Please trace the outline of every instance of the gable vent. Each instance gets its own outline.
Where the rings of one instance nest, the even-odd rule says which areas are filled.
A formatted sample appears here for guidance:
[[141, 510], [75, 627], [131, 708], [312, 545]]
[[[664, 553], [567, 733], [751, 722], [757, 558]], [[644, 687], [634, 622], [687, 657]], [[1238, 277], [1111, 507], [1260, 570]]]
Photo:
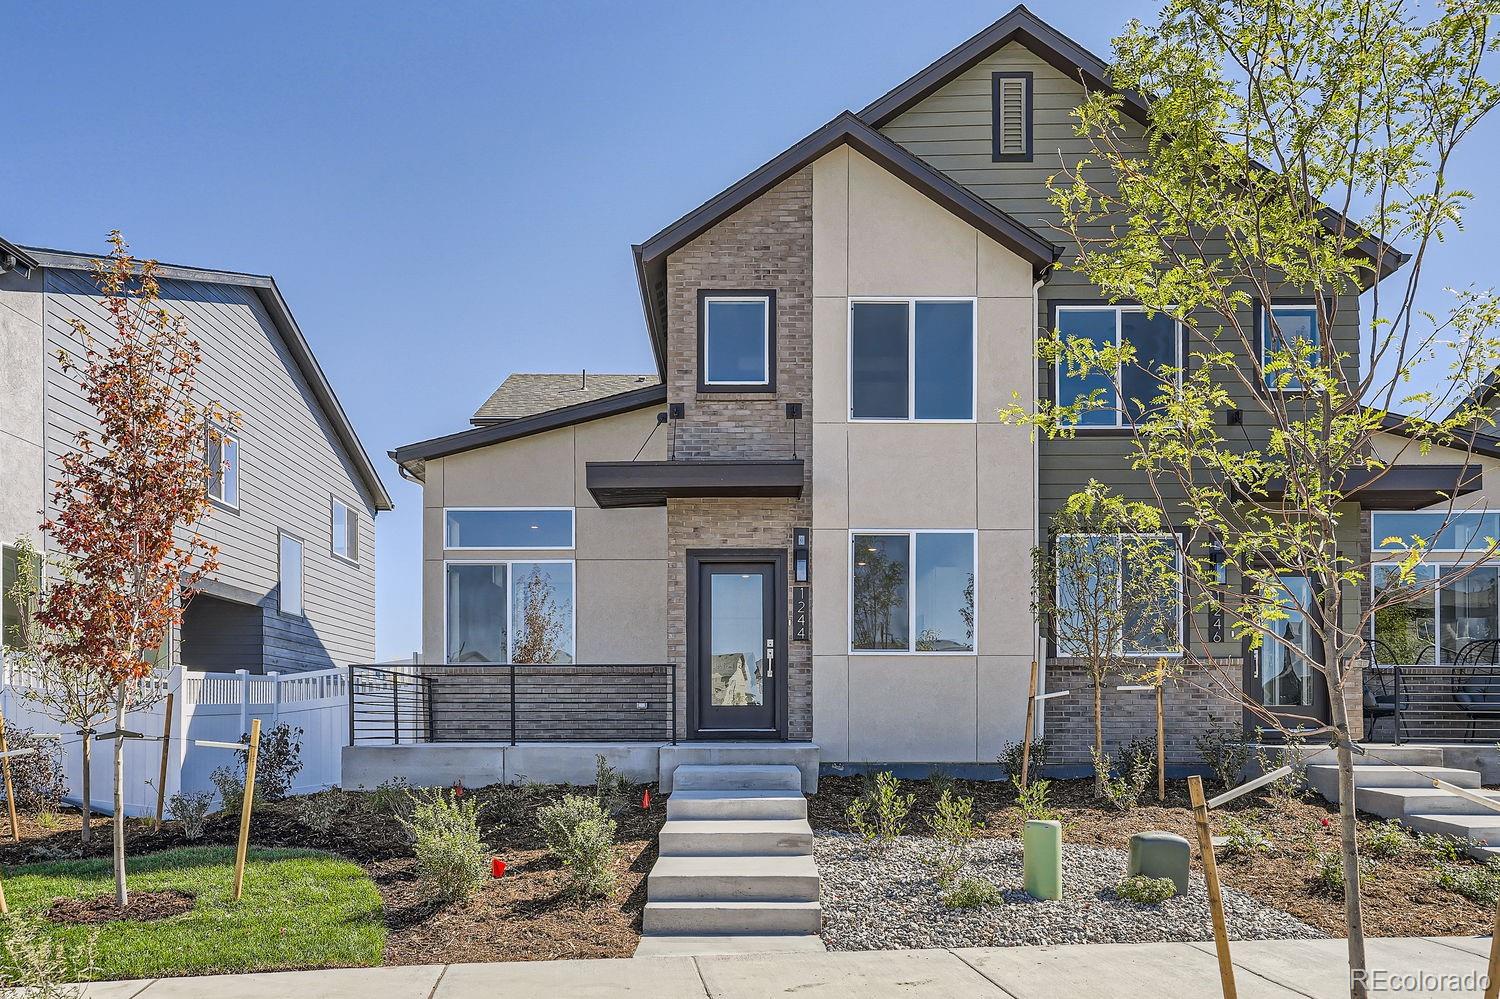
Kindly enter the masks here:
[[1031, 128], [1032, 109], [1031, 90], [1032, 78], [1030, 73], [994, 73], [993, 78], [993, 161], [1030, 161], [1032, 157]]

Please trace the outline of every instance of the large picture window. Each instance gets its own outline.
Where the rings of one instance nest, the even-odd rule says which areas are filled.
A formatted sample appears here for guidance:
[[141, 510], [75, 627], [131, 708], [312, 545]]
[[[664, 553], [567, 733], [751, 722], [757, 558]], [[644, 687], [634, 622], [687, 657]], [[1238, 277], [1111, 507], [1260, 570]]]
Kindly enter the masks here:
[[874, 531], [851, 533], [851, 582], [850, 649], [855, 652], [934, 653], [972, 653], [975, 649], [976, 534], [971, 531]]
[[1180, 369], [1180, 330], [1177, 321], [1164, 314], [1149, 315], [1139, 307], [1107, 306], [1057, 306], [1055, 326], [1064, 339], [1080, 339], [1091, 342], [1097, 349], [1128, 345], [1134, 346], [1135, 362], [1118, 367], [1113, 377], [1095, 370], [1086, 375], [1071, 373], [1061, 364], [1056, 371], [1057, 403], [1070, 406], [1080, 398], [1091, 398], [1097, 390], [1099, 406], [1083, 410], [1077, 425], [1083, 428], [1118, 428], [1131, 426], [1152, 409], [1166, 384], [1162, 377], [1161, 368]]
[[701, 291], [700, 295], [699, 386], [700, 391], [769, 391], [774, 389], [775, 349], [775, 298], [772, 292], [719, 292]]
[[[1103, 641], [1111, 630], [1119, 633], [1114, 641], [1117, 653], [1125, 657], [1180, 656], [1182, 645], [1181, 556], [1174, 537], [1164, 534], [1063, 534], [1056, 538], [1052, 555], [1058, 565], [1056, 597], [1058, 612], [1065, 620], [1056, 627], [1060, 657], [1081, 657], [1085, 650], [1067, 648], [1067, 635], [1081, 645]], [[1158, 583], [1169, 568], [1177, 585], [1165, 594]], [[1091, 567], [1070, 574], [1064, 567], [1070, 564]]]
[[574, 564], [570, 561], [535, 561], [473, 562], [447, 562], [445, 569], [445, 654], [447, 663], [492, 663], [565, 664], [574, 662]]
[[1418, 564], [1405, 580], [1394, 563], [1376, 565], [1371, 577], [1374, 597], [1387, 603], [1375, 612], [1371, 637], [1380, 644], [1375, 654], [1395, 665], [1454, 664], [1467, 643], [1500, 638], [1500, 567], [1493, 565], [1466, 565]]
[[[1310, 304], [1281, 305], [1275, 303], [1269, 308], [1259, 308], [1262, 361], [1263, 367], [1271, 363], [1278, 353], [1285, 361], [1293, 352], [1298, 354], [1307, 347], [1318, 348], [1321, 342], [1317, 308]], [[1264, 378], [1267, 386], [1275, 390], [1296, 391], [1302, 388], [1299, 378], [1288, 376], [1285, 370], [1265, 371]]]
[[445, 513], [445, 547], [454, 550], [474, 549], [493, 550], [566, 550], [574, 547], [574, 509], [567, 508], [446, 508]]
[[856, 420], [917, 421], [970, 421], [974, 419], [975, 304], [973, 300], [930, 299], [852, 301], [850, 319], [850, 418]]

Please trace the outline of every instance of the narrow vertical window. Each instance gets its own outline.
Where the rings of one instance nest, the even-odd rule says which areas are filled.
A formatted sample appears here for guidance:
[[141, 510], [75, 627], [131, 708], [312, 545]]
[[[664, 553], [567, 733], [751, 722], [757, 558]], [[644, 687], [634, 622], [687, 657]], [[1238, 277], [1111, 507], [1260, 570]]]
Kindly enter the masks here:
[[332, 538], [332, 554], [349, 562], [358, 562], [358, 547], [359, 525], [358, 513], [354, 508], [335, 498], [332, 502], [331, 534]]
[[295, 537], [282, 533], [279, 540], [278, 565], [278, 607], [283, 614], [303, 615], [303, 544]]
[[1032, 157], [1032, 74], [1028, 72], [998, 72], [993, 74], [993, 162], [1030, 162]]
[[1309, 349], [1316, 351], [1321, 345], [1317, 307], [1310, 305], [1274, 305], [1269, 308], [1261, 308], [1262, 365], [1265, 370], [1264, 378], [1268, 388], [1279, 391], [1297, 391], [1302, 388], [1301, 381], [1292, 373], [1294, 359], [1309, 358], [1304, 363], [1318, 364], [1319, 356], [1315, 353], [1309, 354]]
[[505, 563], [455, 563], [447, 565], [446, 580], [447, 663], [500, 663], [507, 661], [507, 589], [508, 567]]
[[239, 468], [238, 441], [221, 427], [209, 423], [205, 433], [205, 463], [208, 469], [208, 497], [225, 506], [238, 509], [238, 472]]
[[35, 597], [39, 590], [35, 557], [23, 558], [20, 550], [10, 546], [3, 546], [3, 565], [0, 569], [0, 584], [4, 584], [0, 596], [0, 627], [3, 631], [3, 649], [19, 651], [29, 647], [31, 631], [28, 617], [34, 610]]

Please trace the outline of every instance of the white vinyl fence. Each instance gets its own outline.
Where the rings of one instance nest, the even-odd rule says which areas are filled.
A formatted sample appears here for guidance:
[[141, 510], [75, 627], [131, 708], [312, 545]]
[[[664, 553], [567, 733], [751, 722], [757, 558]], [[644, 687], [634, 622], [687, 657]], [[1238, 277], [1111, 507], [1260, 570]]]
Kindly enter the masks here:
[[[125, 742], [125, 803], [128, 816], [154, 815], [167, 690], [175, 693], [166, 785], [167, 799], [180, 790], [214, 791], [210, 773], [219, 766], [238, 767], [237, 755], [229, 750], [192, 745], [197, 740], [234, 742], [248, 732], [251, 718], [261, 718], [263, 735], [280, 722], [302, 730], [301, 770], [290, 793], [306, 794], [340, 783], [341, 753], [348, 731], [347, 672], [338, 668], [302, 673], [251, 675], [242, 670], [227, 674], [175, 670], [160, 683], [162, 696], [150, 706], [127, 715], [126, 729], [145, 737]], [[7, 726], [59, 734], [70, 795], [75, 803], [81, 798], [82, 753], [76, 729], [53, 722], [24, 696], [25, 678], [0, 667], [0, 704]], [[93, 741], [90, 796], [94, 807], [107, 811], [112, 805], [112, 741]], [[111, 719], [99, 725], [106, 732], [114, 727]]]

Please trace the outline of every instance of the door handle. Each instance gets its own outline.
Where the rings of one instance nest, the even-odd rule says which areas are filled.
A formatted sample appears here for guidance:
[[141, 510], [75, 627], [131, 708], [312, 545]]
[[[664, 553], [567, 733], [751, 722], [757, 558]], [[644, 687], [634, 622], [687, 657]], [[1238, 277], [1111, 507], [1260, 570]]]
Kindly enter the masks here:
[[766, 670], [765, 674], [767, 678], [774, 678], [775, 648], [775, 643], [773, 638], [767, 638], [765, 642]]

